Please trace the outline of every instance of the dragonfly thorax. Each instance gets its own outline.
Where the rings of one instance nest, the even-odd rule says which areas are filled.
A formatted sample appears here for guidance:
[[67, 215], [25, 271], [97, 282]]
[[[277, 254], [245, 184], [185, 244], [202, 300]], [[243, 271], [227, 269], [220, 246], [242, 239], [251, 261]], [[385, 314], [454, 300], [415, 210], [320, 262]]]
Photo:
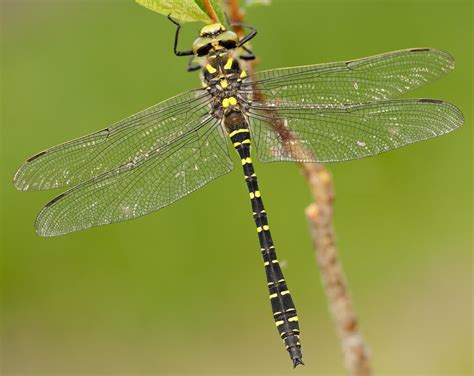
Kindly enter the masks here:
[[209, 91], [213, 98], [212, 104], [211, 104], [213, 112], [216, 117], [221, 118], [225, 115], [233, 111], [241, 111], [247, 108], [247, 100], [239, 89], [243, 80], [246, 76], [245, 70], [242, 69], [238, 60], [230, 52], [221, 52], [207, 57], [205, 64], [202, 69], [201, 79], [205, 88]]

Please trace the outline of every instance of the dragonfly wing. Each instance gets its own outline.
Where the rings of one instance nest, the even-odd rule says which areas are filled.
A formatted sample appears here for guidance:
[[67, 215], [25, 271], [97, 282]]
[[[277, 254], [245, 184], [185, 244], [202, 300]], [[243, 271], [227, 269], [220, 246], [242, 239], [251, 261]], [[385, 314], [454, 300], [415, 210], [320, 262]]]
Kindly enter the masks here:
[[34, 190], [42, 190], [74, 185], [100, 175], [150, 150], [156, 149], [170, 142], [189, 130], [198, 122], [200, 118], [208, 113], [209, 95], [201, 90], [195, 90], [178, 95], [122, 120], [103, 130], [51, 148], [36, 155], [27, 160], [19, 169], [14, 178], [14, 183], [16, 188], [23, 191]]
[[210, 115], [201, 121], [200, 126], [182, 135], [179, 139], [162, 148], [152, 151], [86, 182], [80, 184], [53, 199], [40, 213], [36, 221], [36, 229], [40, 236], [55, 236], [96, 226], [138, 217], [159, 209], [169, 204], [203, 186], [210, 181], [232, 170], [233, 164], [229, 156], [227, 142], [220, 125]]
[[265, 99], [319, 103], [366, 103], [375, 101], [392, 99], [439, 78], [453, 69], [455, 63], [453, 57], [447, 53], [439, 50], [426, 48], [419, 48], [392, 52], [351, 61], [322, 64], [269, 70], [256, 73], [254, 77], [247, 80], [243, 85], [244, 90], [253, 91], [253, 97], [255, 101], [261, 101]]
[[428, 99], [405, 99], [403, 100], [382, 101], [366, 104], [331, 105], [309, 104], [303, 106], [299, 103], [278, 103], [278, 110], [271, 106], [254, 106], [249, 112], [252, 135], [255, 141], [259, 159], [265, 162], [274, 161], [331, 162], [351, 160], [374, 155], [412, 143], [445, 134], [454, 130], [463, 124], [463, 116], [460, 110], [450, 103]]

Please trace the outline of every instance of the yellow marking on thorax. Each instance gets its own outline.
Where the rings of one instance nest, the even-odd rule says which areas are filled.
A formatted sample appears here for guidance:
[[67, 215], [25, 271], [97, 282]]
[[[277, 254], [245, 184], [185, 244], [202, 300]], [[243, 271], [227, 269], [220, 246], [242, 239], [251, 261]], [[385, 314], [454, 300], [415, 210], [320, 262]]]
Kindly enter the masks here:
[[205, 68], [206, 68], [207, 71], [211, 74], [213, 74], [217, 72], [217, 70], [210, 64], [206, 64]]
[[228, 87], [228, 81], [225, 79], [224, 79], [220, 81], [220, 86], [225, 89], [226, 88]]
[[222, 106], [225, 108], [229, 107], [230, 105], [234, 106], [237, 105], [237, 99], [234, 97], [232, 96], [228, 98], [224, 98], [222, 101]]
[[223, 75], [219, 75], [217, 76], [213, 77], [212, 76], [211, 81], [216, 81], [220, 80], [225, 76]]
[[224, 66], [224, 69], [228, 70], [232, 68], [233, 60], [233, 58], [229, 58]]

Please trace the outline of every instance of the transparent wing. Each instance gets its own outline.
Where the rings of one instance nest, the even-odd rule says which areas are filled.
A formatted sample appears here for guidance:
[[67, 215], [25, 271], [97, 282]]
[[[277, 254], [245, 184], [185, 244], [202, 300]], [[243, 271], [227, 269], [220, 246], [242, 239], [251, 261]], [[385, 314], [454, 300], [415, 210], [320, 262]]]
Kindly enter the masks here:
[[96, 226], [138, 217], [159, 209], [203, 186], [210, 181], [232, 170], [233, 164], [228, 153], [227, 142], [218, 122], [209, 116], [201, 122], [199, 127], [182, 135], [180, 139], [160, 149], [155, 150], [108, 172], [76, 186], [51, 201], [40, 213], [36, 221], [36, 229], [40, 236], [55, 236]]
[[375, 101], [392, 99], [434, 80], [454, 69], [454, 58], [446, 52], [426, 48], [396, 51], [351, 61], [269, 70], [256, 73], [254, 77], [247, 80], [243, 86], [243, 90], [250, 91], [254, 89], [253, 101], [262, 101], [266, 99], [277, 100], [322, 103], [328, 104], [333, 103], [366, 103]]
[[309, 104], [304, 107], [300, 104], [280, 103], [278, 110], [271, 106], [254, 107], [249, 112], [252, 135], [255, 141], [259, 159], [265, 162], [272, 161], [329, 162], [351, 160], [374, 155], [412, 143], [445, 134], [461, 126], [463, 122], [463, 114], [453, 105], [442, 101], [427, 99], [406, 99], [404, 100], [382, 101], [369, 104], [351, 105], [327, 105]]
[[169, 99], [136, 114], [126, 118], [103, 130], [51, 148], [36, 155], [27, 160], [19, 169], [14, 178], [14, 184], [16, 188], [23, 191], [32, 190], [42, 190], [73, 185], [90, 179], [125, 163], [149, 151], [169, 143], [194, 127], [208, 112], [207, 104], [211, 98], [201, 90], [196, 90], [184, 93]]

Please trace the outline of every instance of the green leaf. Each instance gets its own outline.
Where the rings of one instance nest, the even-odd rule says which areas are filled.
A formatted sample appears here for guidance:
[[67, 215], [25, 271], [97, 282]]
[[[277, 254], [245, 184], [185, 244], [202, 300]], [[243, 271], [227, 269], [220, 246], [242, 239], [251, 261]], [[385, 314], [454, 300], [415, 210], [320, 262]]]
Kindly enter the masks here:
[[210, 23], [211, 21], [210, 17], [198, 6], [194, 0], [136, 0], [137, 3], [151, 10], [166, 16], [171, 15], [172, 18], [178, 21], [187, 22], [200, 21], [206, 23]]
[[228, 22], [227, 21], [224, 11], [223, 0], [210, 0], [210, 2], [217, 16], [220, 23], [224, 25]]
[[[209, 0], [209, 2], [215, 13], [218, 19], [217, 22], [219, 22], [222, 24], [226, 24], [226, 18], [224, 12], [223, 4], [223, 0]], [[196, 4], [207, 14], [206, 9], [204, 5], [202, 0], [195, 0]]]
[[271, 5], [271, 0], [246, 0], [245, 3], [246, 6], [261, 5]]

